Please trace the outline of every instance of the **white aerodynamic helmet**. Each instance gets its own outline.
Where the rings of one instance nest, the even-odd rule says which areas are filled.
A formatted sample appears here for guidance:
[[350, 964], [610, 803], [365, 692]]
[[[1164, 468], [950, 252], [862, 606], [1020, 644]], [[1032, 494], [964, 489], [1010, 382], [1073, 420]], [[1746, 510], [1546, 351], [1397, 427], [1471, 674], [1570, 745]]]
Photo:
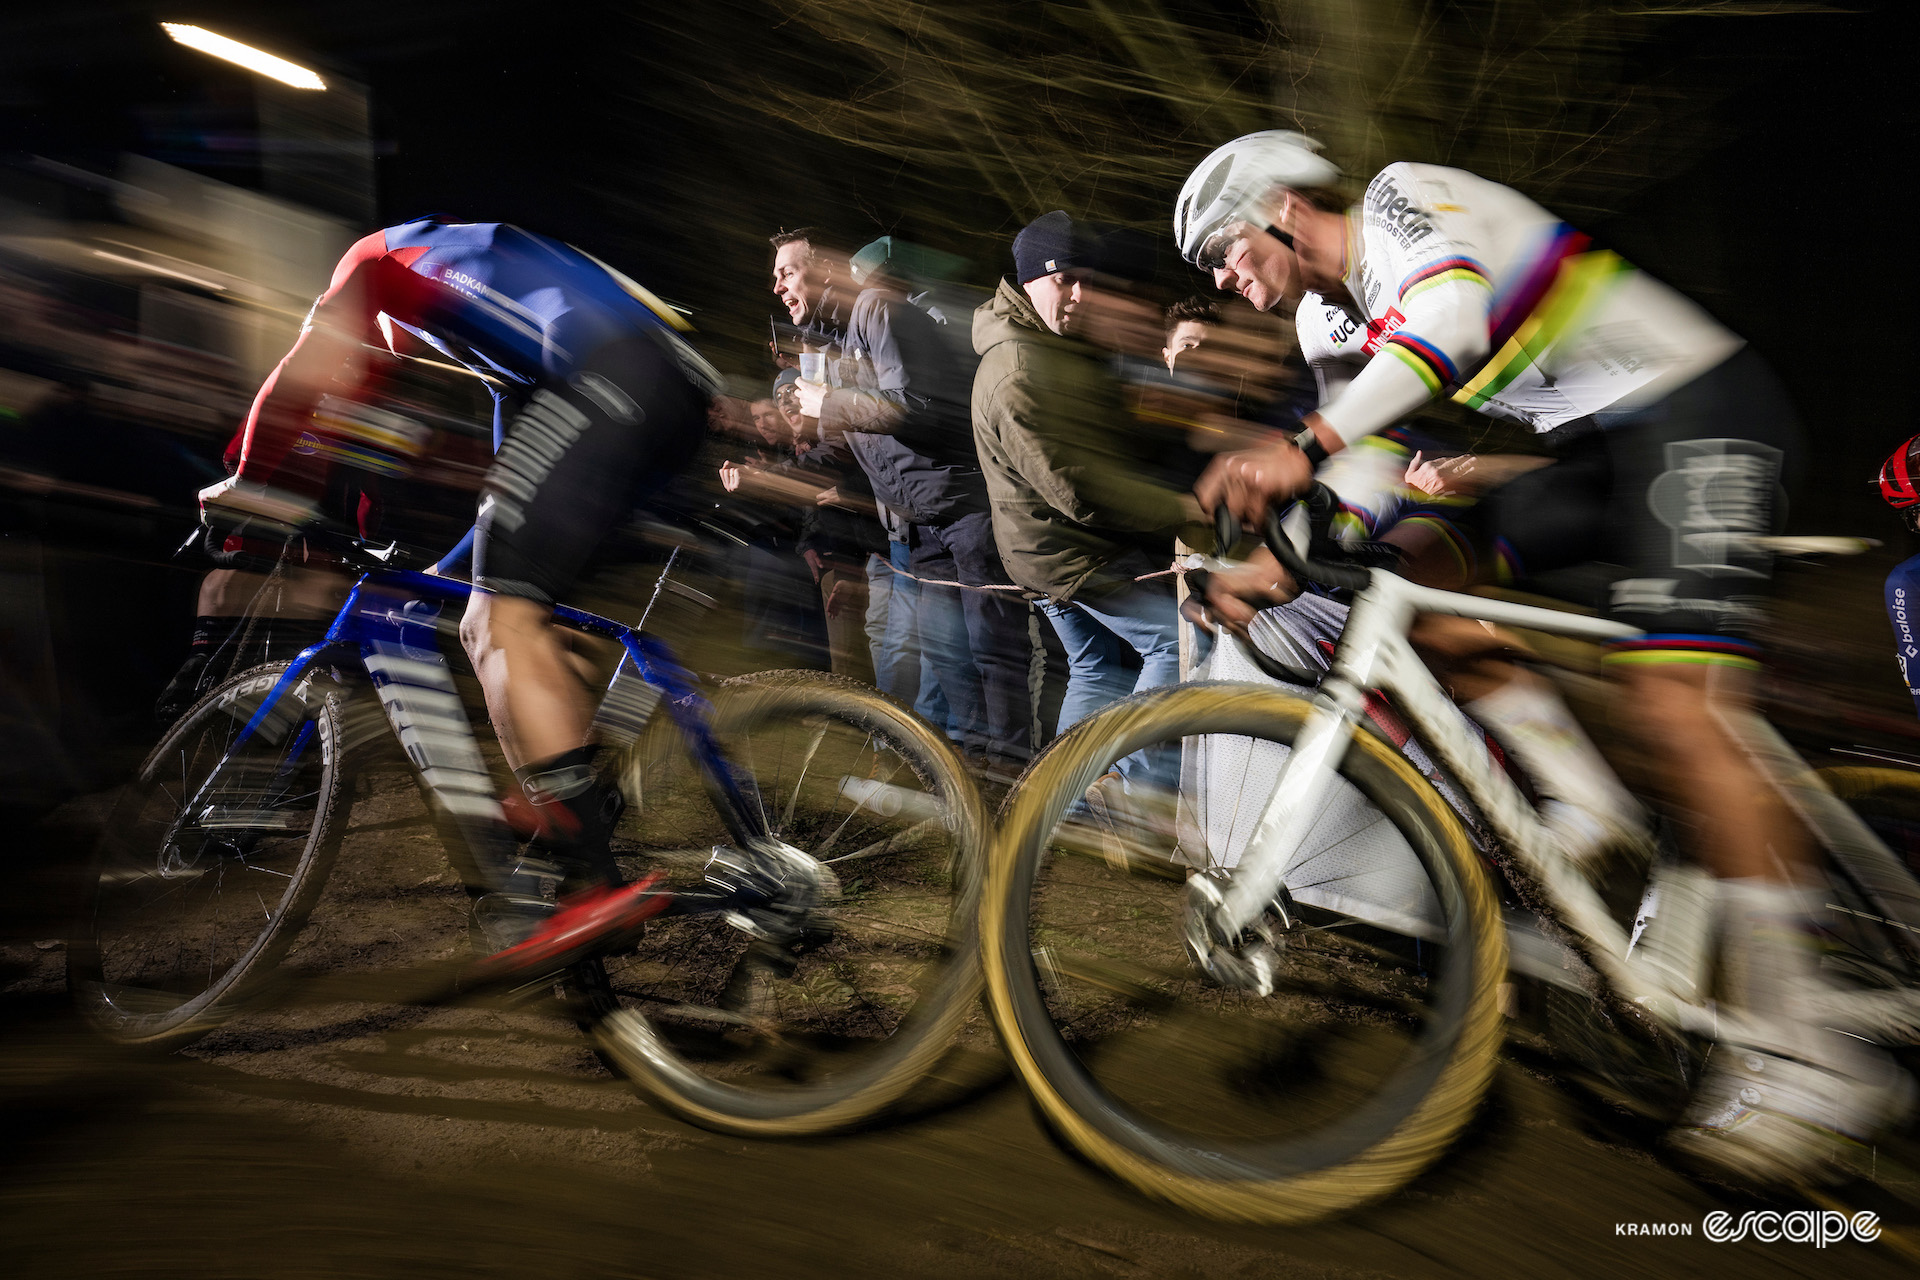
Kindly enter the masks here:
[[1265, 225], [1258, 208], [1274, 186], [1301, 188], [1327, 185], [1338, 179], [1340, 170], [1318, 153], [1322, 145], [1315, 139], [1291, 131], [1269, 130], [1245, 135], [1216, 149], [1198, 165], [1183, 185], [1174, 216], [1174, 229], [1183, 259], [1208, 270], [1220, 266], [1228, 241], [1218, 233], [1237, 220], [1255, 220]]

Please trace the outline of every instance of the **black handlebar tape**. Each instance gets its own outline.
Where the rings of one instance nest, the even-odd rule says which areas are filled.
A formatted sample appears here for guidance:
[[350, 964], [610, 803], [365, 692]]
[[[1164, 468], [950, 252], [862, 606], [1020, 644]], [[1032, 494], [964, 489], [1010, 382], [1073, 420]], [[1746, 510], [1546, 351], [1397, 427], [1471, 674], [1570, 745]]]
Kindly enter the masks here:
[[[1332, 564], [1303, 557], [1296, 550], [1282, 528], [1279, 512], [1269, 509], [1265, 530], [1266, 545], [1285, 568], [1302, 584], [1309, 583], [1335, 588], [1362, 589], [1371, 581], [1370, 571], [1365, 568]], [[1333, 514], [1337, 511], [1337, 498], [1323, 485], [1316, 483], [1305, 500], [1309, 514], [1312, 542], [1323, 542]]]
[[1238, 522], [1230, 511], [1223, 503], [1215, 507], [1213, 514], [1216, 543], [1215, 555], [1221, 559], [1230, 555], [1239, 538], [1240, 528]]

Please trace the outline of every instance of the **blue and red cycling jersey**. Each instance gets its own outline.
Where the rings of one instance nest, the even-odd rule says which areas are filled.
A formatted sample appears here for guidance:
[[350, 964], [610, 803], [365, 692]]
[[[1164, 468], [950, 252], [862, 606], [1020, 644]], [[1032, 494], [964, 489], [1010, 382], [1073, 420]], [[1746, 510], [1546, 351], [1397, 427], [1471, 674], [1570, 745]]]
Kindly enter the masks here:
[[1920, 713], [1920, 555], [1901, 563], [1892, 570], [1885, 584], [1885, 603], [1896, 641], [1896, 659], [1903, 678], [1915, 700], [1916, 711]]
[[[545, 378], [563, 377], [599, 347], [642, 331], [686, 327], [645, 289], [578, 249], [505, 223], [451, 223], [429, 218], [376, 231], [354, 244], [337, 264], [327, 291], [315, 302], [296, 344], [259, 391], [246, 421], [227, 451], [227, 464], [244, 478], [315, 495], [324, 487], [326, 466], [311, 448], [310, 424], [324, 396], [352, 399], [367, 375], [363, 347], [394, 345], [393, 328], [405, 330], [448, 358], [509, 387], [529, 387]], [[496, 412], [495, 447], [499, 446], [499, 417]]]

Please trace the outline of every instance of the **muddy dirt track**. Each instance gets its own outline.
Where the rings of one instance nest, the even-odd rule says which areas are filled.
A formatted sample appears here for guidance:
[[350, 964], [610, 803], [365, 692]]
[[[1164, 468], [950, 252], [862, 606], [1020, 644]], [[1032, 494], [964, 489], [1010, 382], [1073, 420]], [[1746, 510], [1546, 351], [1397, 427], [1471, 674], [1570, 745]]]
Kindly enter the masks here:
[[[1396, 1276], [1829, 1275], [1838, 1267], [1856, 1279], [1915, 1273], [1913, 1185], [1871, 1203], [1908, 1235], [1868, 1246], [1714, 1245], [1698, 1235], [1707, 1212], [1756, 1205], [1690, 1181], [1655, 1158], [1651, 1131], [1556, 1081], [1546, 1061], [1516, 1046], [1471, 1137], [1442, 1165], [1387, 1202], [1333, 1225], [1264, 1230], [1204, 1223], [1141, 1200], [1065, 1154], [1045, 1134], [978, 1023], [942, 1082], [903, 1123], [824, 1143], [755, 1143], [703, 1133], [653, 1110], [599, 1062], [557, 1004], [417, 1007], [315, 984], [456, 952], [465, 903], [422, 819], [368, 822], [350, 842], [289, 967], [297, 977], [276, 1003], [172, 1058], [142, 1061], [107, 1052], [69, 1021], [60, 995], [58, 950], [9, 946], [0, 1092], [6, 1153], [0, 1176], [0, 1228], [10, 1276], [931, 1276]], [[1694, 1239], [1620, 1237], [1620, 1224], [1691, 1223]]]
[[[1699, 1235], [1706, 1213], [1766, 1206], [1688, 1179], [1659, 1160], [1652, 1130], [1568, 1087], [1549, 1060], [1516, 1041], [1474, 1129], [1445, 1162], [1387, 1201], [1336, 1223], [1298, 1230], [1205, 1223], [1143, 1200], [1068, 1156], [1043, 1131], [977, 1018], [965, 1047], [916, 1115], [885, 1129], [830, 1141], [761, 1144], [707, 1134], [653, 1110], [604, 1067], [557, 1005], [420, 1007], [314, 985], [450, 955], [463, 945], [464, 899], [421, 815], [356, 814], [354, 834], [288, 968], [308, 980], [184, 1054], [146, 1062], [106, 1051], [70, 1021], [60, 987], [61, 952], [21, 939], [0, 947], [0, 1275], [24, 1277], [820, 1276], [955, 1277], [1735, 1276], [1884, 1277], [1920, 1275], [1920, 1181], [1882, 1169], [1887, 1191], [1847, 1190], [1847, 1208], [1875, 1208], [1898, 1233], [1872, 1245], [1712, 1244]], [[1690, 1240], [1617, 1235], [1619, 1224], [1690, 1224]]]
[[4, 1050], [6, 1161], [0, 1215], [10, 1274], [21, 1276], [984, 1276], [1743, 1275], [1911, 1276], [1917, 1262], [1885, 1241], [1871, 1246], [1743, 1245], [1615, 1236], [1620, 1222], [1699, 1222], [1710, 1209], [1739, 1203], [1687, 1182], [1520, 1064], [1506, 1064], [1477, 1133], [1450, 1161], [1386, 1203], [1338, 1224], [1286, 1231], [1203, 1224], [1141, 1201], [1063, 1155], [1042, 1133], [1017, 1089], [1001, 1086], [966, 1104], [886, 1131], [806, 1145], [750, 1144], [698, 1132], [650, 1110], [601, 1069], [567, 1025], [543, 1010], [329, 1008], [260, 1022], [158, 1067], [111, 1060], [74, 1035], [41, 1000], [15, 1001]]

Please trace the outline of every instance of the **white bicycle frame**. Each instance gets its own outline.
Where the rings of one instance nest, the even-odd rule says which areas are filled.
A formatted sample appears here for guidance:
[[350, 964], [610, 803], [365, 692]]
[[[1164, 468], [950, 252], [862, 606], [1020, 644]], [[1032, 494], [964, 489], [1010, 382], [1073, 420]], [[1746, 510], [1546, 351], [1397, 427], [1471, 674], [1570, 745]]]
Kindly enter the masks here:
[[1254, 923], [1278, 894], [1290, 856], [1330, 798], [1332, 781], [1365, 714], [1364, 692], [1375, 688], [1392, 695], [1397, 709], [1467, 793], [1490, 828], [1550, 900], [1560, 923], [1583, 939], [1586, 957], [1618, 994], [1668, 1022], [1698, 1034], [1713, 1035], [1718, 1024], [1713, 1006], [1685, 998], [1651, 971], [1627, 963], [1634, 939], [1612, 916], [1586, 876], [1555, 849], [1539, 815], [1474, 734], [1411, 645], [1407, 635], [1417, 613], [1444, 614], [1600, 642], [1629, 639], [1645, 633], [1611, 621], [1427, 588], [1376, 568], [1367, 587], [1357, 594], [1332, 662], [1218, 908], [1215, 923], [1222, 936], [1233, 936]]

